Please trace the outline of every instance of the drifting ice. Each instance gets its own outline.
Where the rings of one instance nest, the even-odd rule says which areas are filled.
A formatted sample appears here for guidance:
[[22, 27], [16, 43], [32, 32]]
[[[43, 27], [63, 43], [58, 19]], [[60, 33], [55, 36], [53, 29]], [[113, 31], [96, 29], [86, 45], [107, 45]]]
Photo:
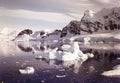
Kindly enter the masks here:
[[116, 65], [118, 66], [113, 67], [113, 70], [105, 71], [101, 74], [104, 76], [111, 77], [120, 77], [120, 65]]
[[[82, 59], [82, 60], [85, 60], [88, 59], [90, 56], [93, 57], [93, 55], [89, 53], [85, 54], [79, 48], [78, 42], [73, 42], [73, 44], [71, 45], [71, 47], [70, 46], [69, 47], [67, 46], [67, 48], [65, 48], [65, 50], [62, 51], [58, 51], [58, 48], [53, 49], [51, 52], [48, 53], [48, 54], [41, 57], [38, 56], [38, 58], [45, 58], [45, 59], [55, 59], [55, 60], [61, 60], [61, 61], [71, 61], [71, 60]], [[63, 49], [64, 49], [63, 47], [66, 45], [62, 46]], [[69, 48], [68, 50], [67, 48]], [[92, 55], [92, 56], [91, 55]]]
[[36, 70], [32, 67], [27, 67], [24, 69], [19, 69], [19, 72], [22, 74], [33, 74], [35, 71]]

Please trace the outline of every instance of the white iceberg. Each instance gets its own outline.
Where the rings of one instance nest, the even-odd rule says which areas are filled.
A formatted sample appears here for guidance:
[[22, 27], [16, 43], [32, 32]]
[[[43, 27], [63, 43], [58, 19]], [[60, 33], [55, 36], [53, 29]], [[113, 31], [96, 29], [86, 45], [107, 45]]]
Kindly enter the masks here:
[[69, 45], [65, 44], [67, 45], [62, 45], [61, 48], [61, 50], [66, 51], [71, 48], [71, 45]]
[[101, 74], [104, 76], [111, 77], [120, 77], [120, 65], [116, 65], [118, 66], [113, 67], [113, 70], [105, 71]]
[[93, 58], [94, 56], [94, 54], [90, 53], [86, 53], [85, 55], [89, 58]]
[[19, 69], [19, 72], [22, 74], [34, 74], [35, 70], [33, 67], [27, 67], [24, 69]]
[[[69, 47], [67, 46], [69, 49], [65, 48], [66, 49], [68, 50], [58, 51], [58, 48], [53, 49], [52, 51], [45, 55], [43, 56], [38, 57], [40, 56], [36, 57], [38, 58], [43, 58], [48, 59], [52, 59], [64, 61], [69, 61], [78, 59], [82, 59], [84, 62], [87, 58], [88, 60], [88, 57], [90, 57], [91, 54], [87, 53], [88, 54], [84, 54], [79, 48], [78, 42], [73, 42], [70, 48], [70, 45]], [[63, 50], [64, 49], [63, 47], [65, 46], [62, 46]], [[88, 55], [89, 55], [90, 56], [88, 56]], [[93, 58], [93, 55], [92, 56]]]

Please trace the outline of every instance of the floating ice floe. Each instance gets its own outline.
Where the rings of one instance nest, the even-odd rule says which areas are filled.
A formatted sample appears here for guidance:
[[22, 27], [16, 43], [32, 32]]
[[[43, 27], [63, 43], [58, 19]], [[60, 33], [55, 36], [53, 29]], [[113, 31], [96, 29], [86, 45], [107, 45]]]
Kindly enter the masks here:
[[24, 69], [19, 69], [19, 72], [22, 74], [33, 74], [35, 71], [36, 70], [32, 67], [27, 67]]
[[19, 64], [21, 62], [16, 62], [16, 64]]
[[60, 47], [62, 48], [61, 49], [64, 51], [66, 51], [71, 48], [71, 45], [64, 45]]
[[116, 65], [118, 66], [113, 67], [113, 70], [105, 71], [101, 74], [104, 76], [111, 77], [120, 77], [120, 65]]
[[89, 44], [90, 43], [90, 39], [92, 38], [88, 37], [85, 37], [84, 40], [84, 44]]
[[117, 65], [113, 67], [113, 70], [117, 70], [116, 69], [120, 70], [120, 65]]
[[[58, 51], [58, 48], [53, 49], [52, 51], [47, 54], [43, 56], [39, 56], [36, 58], [43, 58], [48, 59], [52, 59], [64, 61], [69, 61], [78, 59], [82, 59], [83, 61], [88, 59], [89, 57], [93, 57], [94, 55], [89, 53], [85, 54], [79, 49], [79, 47], [78, 42], [73, 42], [71, 46], [72, 47], [68, 46], [66, 48], [65, 44], [62, 48], [63, 50], [64, 48], [66, 49], [62, 51]], [[70, 49], [67, 49], [68, 48]]]
[[120, 60], [120, 58], [117, 58], [117, 60]]
[[56, 75], [57, 78], [62, 78], [66, 77], [66, 75]]
[[95, 56], [91, 53], [86, 53], [85, 55], [89, 57], [87, 58], [93, 58]]
[[44, 83], [45, 81], [46, 80], [41, 80], [41, 83]]

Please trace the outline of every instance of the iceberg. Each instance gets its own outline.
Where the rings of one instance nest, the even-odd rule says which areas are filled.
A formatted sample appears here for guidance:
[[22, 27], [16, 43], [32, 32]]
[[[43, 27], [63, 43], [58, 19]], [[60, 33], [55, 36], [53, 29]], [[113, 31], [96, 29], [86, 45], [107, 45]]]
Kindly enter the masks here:
[[62, 45], [61, 48], [61, 50], [65, 51], [66, 49], [66, 51], [71, 48], [71, 45], [69, 45], [65, 44], [67, 45]]
[[[88, 59], [89, 57], [93, 57], [94, 55], [89, 53], [85, 54], [79, 49], [79, 47], [78, 42], [73, 42], [70, 48], [70, 45], [68, 50], [65, 46], [65, 49], [65, 50], [60, 51], [62, 50], [58, 50], [58, 48], [53, 49], [52, 51], [47, 54], [43, 56], [39, 56], [36, 58], [42, 58], [49, 59], [53, 59], [63, 61], [70, 61], [74, 60], [81, 59], [84, 61]], [[63, 47], [66, 45], [62, 46], [62, 49], [64, 49]]]

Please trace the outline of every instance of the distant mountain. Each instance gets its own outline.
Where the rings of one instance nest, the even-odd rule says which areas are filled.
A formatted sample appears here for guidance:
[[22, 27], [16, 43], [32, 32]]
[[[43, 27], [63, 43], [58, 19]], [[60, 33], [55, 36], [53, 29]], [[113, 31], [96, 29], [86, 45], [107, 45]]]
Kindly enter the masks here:
[[43, 30], [39, 31], [35, 31], [31, 36], [31, 39], [29, 40], [36, 40], [34, 41], [38, 40], [42, 40], [42, 39], [46, 40], [53, 39], [60, 38], [61, 30], [47, 31], [49, 30], [45, 31], [47, 30]]
[[4, 40], [11, 40], [15, 38], [19, 32], [20, 31], [23, 29], [11, 28], [5, 27], [1, 29], [0, 32], [0, 37], [1, 41]]
[[[118, 38], [120, 39], [119, 37], [120, 35], [119, 36], [118, 31], [120, 28], [120, 7], [113, 7], [115, 8], [111, 8], [107, 9], [105, 8], [101, 10], [96, 13], [90, 10], [86, 10], [83, 16], [80, 21], [74, 20], [72, 21], [61, 30], [48, 31], [44, 30], [38, 31], [34, 31], [27, 29], [19, 31], [19, 32], [16, 37], [15, 39], [20, 40], [25, 40], [23, 39], [32, 40], [51, 40], [49, 39], [53, 40], [57, 40], [59, 38], [65, 37], [69, 37], [85, 35], [92, 35], [97, 34], [99, 37], [99, 34], [107, 33], [110, 34], [112, 31], [112, 35], [110, 35], [114, 38]], [[116, 34], [116, 37], [115, 36], [114, 34]], [[117, 35], [116, 33], [117, 30]], [[101, 36], [104, 37], [103, 35]], [[105, 35], [107, 34], [104, 34]], [[107, 36], [108, 38], [108, 35]]]
[[63, 28], [61, 33], [60, 37], [64, 37], [72, 34], [73, 35], [78, 35], [76, 34], [80, 35], [81, 28], [80, 25], [80, 21], [74, 21], [76, 20], [72, 21], [68, 24], [68, 25]]
[[89, 34], [96, 33], [111, 32], [116, 31], [120, 29], [120, 12], [119, 14], [120, 10], [120, 7], [115, 7], [113, 8], [107, 9], [105, 8], [101, 10], [96, 13], [92, 12], [94, 11], [89, 10], [85, 11], [84, 15], [83, 16], [80, 21], [71, 21], [67, 26], [62, 29], [61, 37], [64, 37], [71, 34], [75, 35], [79, 34], [83, 35], [81, 34]]
[[33, 31], [29, 29], [25, 29], [25, 30], [20, 31], [17, 35], [13, 40], [25, 40], [23, 41], [28, 40], [31, 38], [29, 38], [30, 36], [33, 32]]
[[48, 30], [34, 31], [33, 31], [29, 29], [25, 29], [21, 31], [20, 31], [15, 38], [15, 39], [12, 40], [21, 41], [22, 41], [34, 40], [32, 41], [36, 40], [34, 41], [39, 40], [45, 39], [43, 40], [48, 39], [54, 39], [59, 37], [60, 39], [61, 30], [48, 31]]

